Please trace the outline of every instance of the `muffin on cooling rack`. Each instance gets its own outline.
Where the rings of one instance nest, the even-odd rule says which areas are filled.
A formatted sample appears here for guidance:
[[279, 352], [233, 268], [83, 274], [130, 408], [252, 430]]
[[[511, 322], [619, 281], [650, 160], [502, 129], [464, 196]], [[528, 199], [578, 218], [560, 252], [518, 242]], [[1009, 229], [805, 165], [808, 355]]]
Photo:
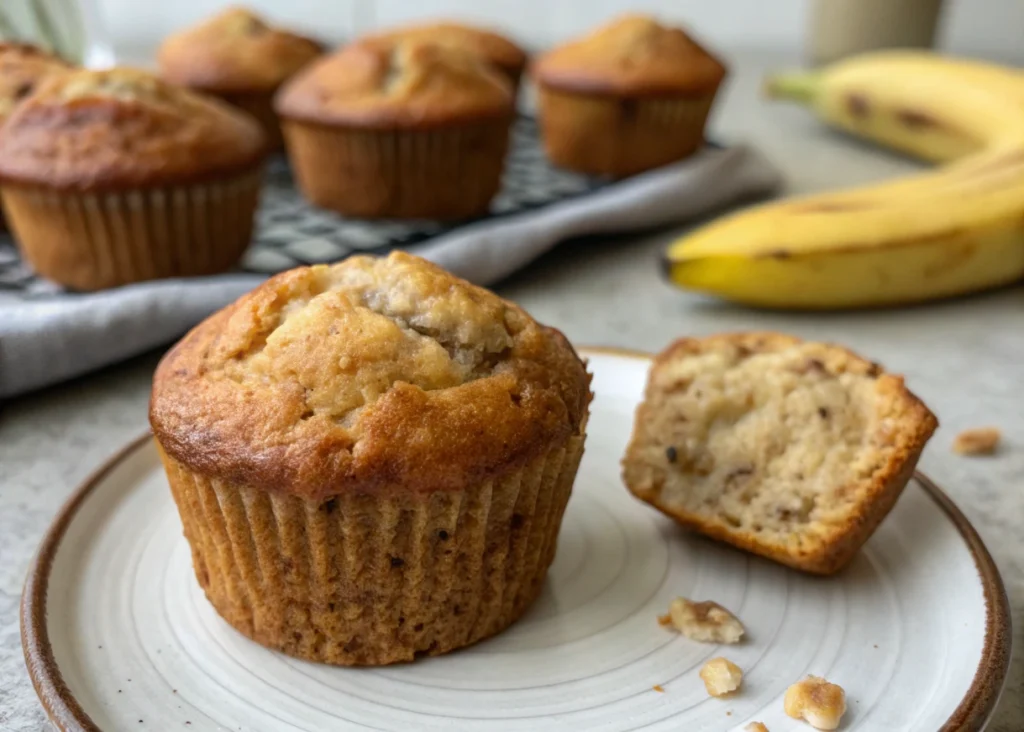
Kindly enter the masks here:
[[523, 50], [508, 38], [489, 30], [452, 22], [436, 22], [388, 29], [367, 37], [368, 40], [399, 41], [399, 40], [420, 41], [465, 51], [475, 55], [503, 73], [511, 83], [513, 91], [517, 89], [523, 71], [527, 62], [527, 55]]
[[[61, 59], [29, 44], [10, 42], [0, 42], [0, 125], [7, 118], [17, 103], [29, 95], [41, 80], [56, 73], [67, 71], [71, 67]], [[7, 227], [4, 217], [0, 212], [0, 231], [5, 231]]]
[[484, 214], [498, 191], [514, 113], [513, 95], [506, 79], [471, 53], [413, 41], [372, 40], [351, 45], [310, 65], [283, 87], [276, 100], [276, 112], [281, 116], [290, 159], [301, 191], [312, 203], [350, 216], [438, 219], [461, 219]]
[[25, 257], [38, 273], [72, 289], [95, 290], [149, 279], [217, 273], [232, 267], [248, 244], [260, 186], [266, 140], [254, 120], [226, 105], [173, 86], [139, 70], [117, 68], [105, 71], [75, 70], [46, 79], [16, 107], [0, 129], [0, 185], [8, 221]]
[[539, 110], [545, 147], [550, 160], [561, 167], [593, 175], [627, 176], [685, 158], [701, 147], [706, 119], [726, 71], [724, 66], [680, 29], [667, 27], [646, 16], [628, 14], [584, 38], [547, 52], [532, 66], [531, 73], [539, 88]]
[[275, 149], [283, 147], [279, 123], [273, 109], [273, 95], [281, 84], [322, 52], [322, 46], [314, 40], [270, 26], [265, 20], [249, 10], [241, 7], [231, 7], [201, 23], [167, 38], [159, 50], [158, 59], [161, 75], [173, 83], [214, 95], [252, 114], [263, 126], [271, 146]]
[[448, 652], [497, 633], [517, 619], [541, 592], [583, 447], [590, 392], [585, 366], [560, 332], [538, 324], [517, 306], [411, 255], [397, 252], [384, 259], [357, 256], [337, 265], [300, 268], [278, 275], [199, 325], [164, 357], [155, 376], [149, 417], [191, 548], [196, 576], [213, 606], [232, 626], [259, 643], [305, 659], [343, 665], [380, 665]]

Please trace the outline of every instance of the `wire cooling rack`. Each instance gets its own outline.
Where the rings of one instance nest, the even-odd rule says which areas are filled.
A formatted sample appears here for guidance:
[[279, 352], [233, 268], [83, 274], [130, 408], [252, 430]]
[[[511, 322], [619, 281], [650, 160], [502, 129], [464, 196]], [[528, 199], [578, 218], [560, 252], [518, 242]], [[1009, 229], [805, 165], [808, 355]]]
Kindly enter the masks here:
[[[481, 219], [446, 224], [430, 221], [366, 220], [348, 218], [315, 207], [303, 199], [297, 189], [286, 161], [281, 156], [269, 164], [252, 244], [238, 267], [242, 271], [269, 275], [302, 265], [336, 262], [356, 253], [383, 254], [393, 249], [407, 248]], [[485, 219], [507, 216], [548, 206], [561, 201], [587, 194], [610, 184], [611, 180], [584, 176], [557, 169], [549, 164], [542, 149], [536, 120], [521, 115], [514, 124], [501, 189]], [[36, 276], [22, 260], [10, 235], [0, 235], [0, 290], [6, 298], [43, 298], [61, 294], [61, 287]]]

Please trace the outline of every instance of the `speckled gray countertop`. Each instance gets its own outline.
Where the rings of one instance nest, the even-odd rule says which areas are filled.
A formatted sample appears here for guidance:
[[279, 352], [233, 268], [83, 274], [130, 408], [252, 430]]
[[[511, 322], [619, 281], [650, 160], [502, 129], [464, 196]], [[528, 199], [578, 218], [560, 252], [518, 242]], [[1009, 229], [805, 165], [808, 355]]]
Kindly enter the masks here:
[[[936, 412], [943, 424], [922, 459], [922, 466], [953, 498], [983, 536], [1002, 571], [1013, 611], [1015, 654], [1008, 684], [990, 732], [1020, 732], [1024, 724], [1024, 288], [909, 309], [826, 315], [757, 312], [712, 302], [671, 289], [659, 276], [656, 257], [675, 231], [651, 236], [570, 242], [497, 289], [502, 295], [517, 300], [541, 320], [563, 329], [575, 342], [657, 350], [679, 335], [752, 328], [780, 329], [803, 337], [839, 341], [905, 375], [910, 385]], [[159, 354], [150, 354], [92, 376], [4, 404], [0, 410], [0, 731], [27, 732], [45, 728], [46, 723], [22, 663], [17, 611], [24, 574], [44, 530], [66, 496], [98, 464], [146, 427], [146, 407], [151, 375]], [[912, 168], [912, 164], [827, 132], [800, 111], [761, 103], [756, 92], [763, 69], [779, 60], [761, 53], [736, 56], [733, 78], [713, 124], [718, 138], [751, 140], [785, 171], [791, 191], [816, 190], [886, 177]], [[953, 455], [948, 446], [958, 430], [977, 425], [997, 425], [1006, 436], [1003, 451], [993, 458], [969, 459]]]

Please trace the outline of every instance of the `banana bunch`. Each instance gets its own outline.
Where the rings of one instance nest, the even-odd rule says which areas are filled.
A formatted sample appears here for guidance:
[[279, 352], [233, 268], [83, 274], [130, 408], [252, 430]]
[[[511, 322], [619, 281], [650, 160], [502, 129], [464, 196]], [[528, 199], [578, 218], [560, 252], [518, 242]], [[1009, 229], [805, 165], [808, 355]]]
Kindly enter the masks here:
[[750, 305], [794, 309], [836, 309], [916, 302], [1002, 286], [1024, 278], [1024, 72], [978, 62], [944, 58], [925, 52], [877, 52], [845, 60], [823, 70], [780, 75], [767, 80], [768, 95], [808, 105], [820, 119], [853, 134], [942, 165], [928, 171], [876, 185], [782, 200], [720, 219], [671, 244], [666, 255], [666, 270], [674, 284]]

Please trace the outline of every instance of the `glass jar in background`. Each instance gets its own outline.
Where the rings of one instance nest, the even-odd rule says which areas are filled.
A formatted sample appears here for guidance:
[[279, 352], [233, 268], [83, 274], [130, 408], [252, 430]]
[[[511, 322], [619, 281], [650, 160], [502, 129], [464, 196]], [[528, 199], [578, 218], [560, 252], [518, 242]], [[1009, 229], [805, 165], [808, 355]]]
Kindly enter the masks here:
[[826, 64], [843, 57], [866, 51], [887, 48], [931, 48], [934, 43], [943, 0], [813, 0], [807, 48], [811, 63]]
[[50, 51], [73, 63], [94, 67], [103, 67], [113, 64], [114, 56], [106, 37], [95, 0], [0, 0], [0, 40], [31, 43]]

